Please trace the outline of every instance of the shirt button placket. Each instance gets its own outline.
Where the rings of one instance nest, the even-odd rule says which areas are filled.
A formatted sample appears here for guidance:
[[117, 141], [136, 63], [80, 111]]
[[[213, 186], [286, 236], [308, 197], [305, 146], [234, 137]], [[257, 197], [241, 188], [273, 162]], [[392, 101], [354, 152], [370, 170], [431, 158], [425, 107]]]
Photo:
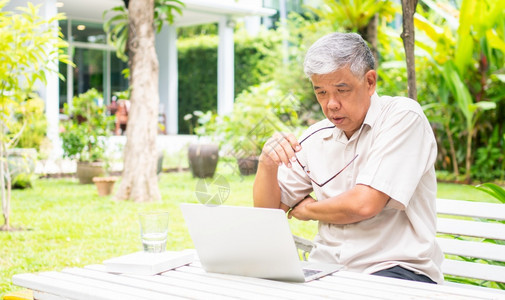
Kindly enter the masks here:
[[[354, 143], [350, 142], [346, 144], [345, 150], [344, 161], [342, 167], [340, 168], [342, 168], [351, 161], [354, 157], [353, 148]], [[352, 170], [353, 164], [351, 164], [344, 170], [345, 178], [346, 187], [350, 189], [353, 185], [352, 178], [353, 178], [352, 174], [354, 173], [350, 170]]]

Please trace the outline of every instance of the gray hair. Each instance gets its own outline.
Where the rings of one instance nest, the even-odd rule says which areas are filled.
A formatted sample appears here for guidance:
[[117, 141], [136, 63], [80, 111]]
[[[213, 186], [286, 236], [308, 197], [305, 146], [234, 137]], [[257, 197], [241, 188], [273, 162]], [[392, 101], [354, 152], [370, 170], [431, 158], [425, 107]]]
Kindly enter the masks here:
[[322, 37], [311, 46], [307, 52], [304, 63], [304, 72], [309, 78], [315, 74], [327, 74], [348, 66], [355, 77], [361, 78], [370, 70], [375, 69], [375, 62], [373, 54], [361, 36], [355, 33], [332, 33]]

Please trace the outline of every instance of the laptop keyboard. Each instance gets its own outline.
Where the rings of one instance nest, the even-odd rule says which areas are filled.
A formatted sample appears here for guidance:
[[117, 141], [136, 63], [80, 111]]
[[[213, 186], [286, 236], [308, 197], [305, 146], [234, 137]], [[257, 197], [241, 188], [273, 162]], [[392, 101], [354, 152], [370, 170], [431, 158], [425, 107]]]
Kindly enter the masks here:
[[319, 273], [323, 271], [318, 270], [308, 269], [302, 269], [304, 274], [304, 277], [308, 277]]

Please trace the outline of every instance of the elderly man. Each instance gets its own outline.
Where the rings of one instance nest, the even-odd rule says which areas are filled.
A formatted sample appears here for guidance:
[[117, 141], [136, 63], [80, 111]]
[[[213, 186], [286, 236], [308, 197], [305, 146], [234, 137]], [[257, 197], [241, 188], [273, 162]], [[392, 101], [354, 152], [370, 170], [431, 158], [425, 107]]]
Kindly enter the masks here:
[[260, 207], [280, 208], [285, 210], [290, 218], [319, 221], [318, 233], [314, 241], [316, 245], [309, 258], [314, 261], [343, 264], [348, 270], [404, 279], [434, 283], [444, 281], [440, 268], [443, 257], [441, 250], [435, 239], [436, 225], [435, 201], [437, 188], [434, 167], [437, 150], [435, 138], [427, 119], [418, 103], [409, 98], [380, 96], [375, 92], [377, 77], [373, 55], [363, 39], [355, 33], [333, 33], [319, 39], [307, 52], [303, 69], [312, 82], [314, 91], [326, 118], [310, 127], [298, 141], [293, 134], [277, 133], [267, 141], [262, 151], [253, 190], [254, 205]]

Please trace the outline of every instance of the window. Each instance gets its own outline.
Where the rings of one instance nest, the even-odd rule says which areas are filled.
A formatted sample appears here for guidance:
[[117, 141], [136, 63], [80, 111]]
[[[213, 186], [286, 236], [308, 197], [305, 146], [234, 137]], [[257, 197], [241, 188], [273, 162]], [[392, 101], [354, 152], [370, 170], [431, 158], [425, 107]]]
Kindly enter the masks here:
[[122, 75], [122, 71], [127, 68], [127, 64], [116, 57], [114, 48], [106, 44], [106, 36], [101, 24], [74, 20], [65, 20], [60, 23], [65, 40], [69, 42], [69, 46], [68, 50], [71, 58], [76, 68], [59, 63], [59, 71], [65, 77], [65, 81], [60, 80], [59, 92], [60, 100], [60, 109], [76, 95], [83, 93], [92, 88], [95, 88], [103, 94], [105, 103], [109, 104], [114, 93], [126, 90], [128, 87], [128, 80]]

